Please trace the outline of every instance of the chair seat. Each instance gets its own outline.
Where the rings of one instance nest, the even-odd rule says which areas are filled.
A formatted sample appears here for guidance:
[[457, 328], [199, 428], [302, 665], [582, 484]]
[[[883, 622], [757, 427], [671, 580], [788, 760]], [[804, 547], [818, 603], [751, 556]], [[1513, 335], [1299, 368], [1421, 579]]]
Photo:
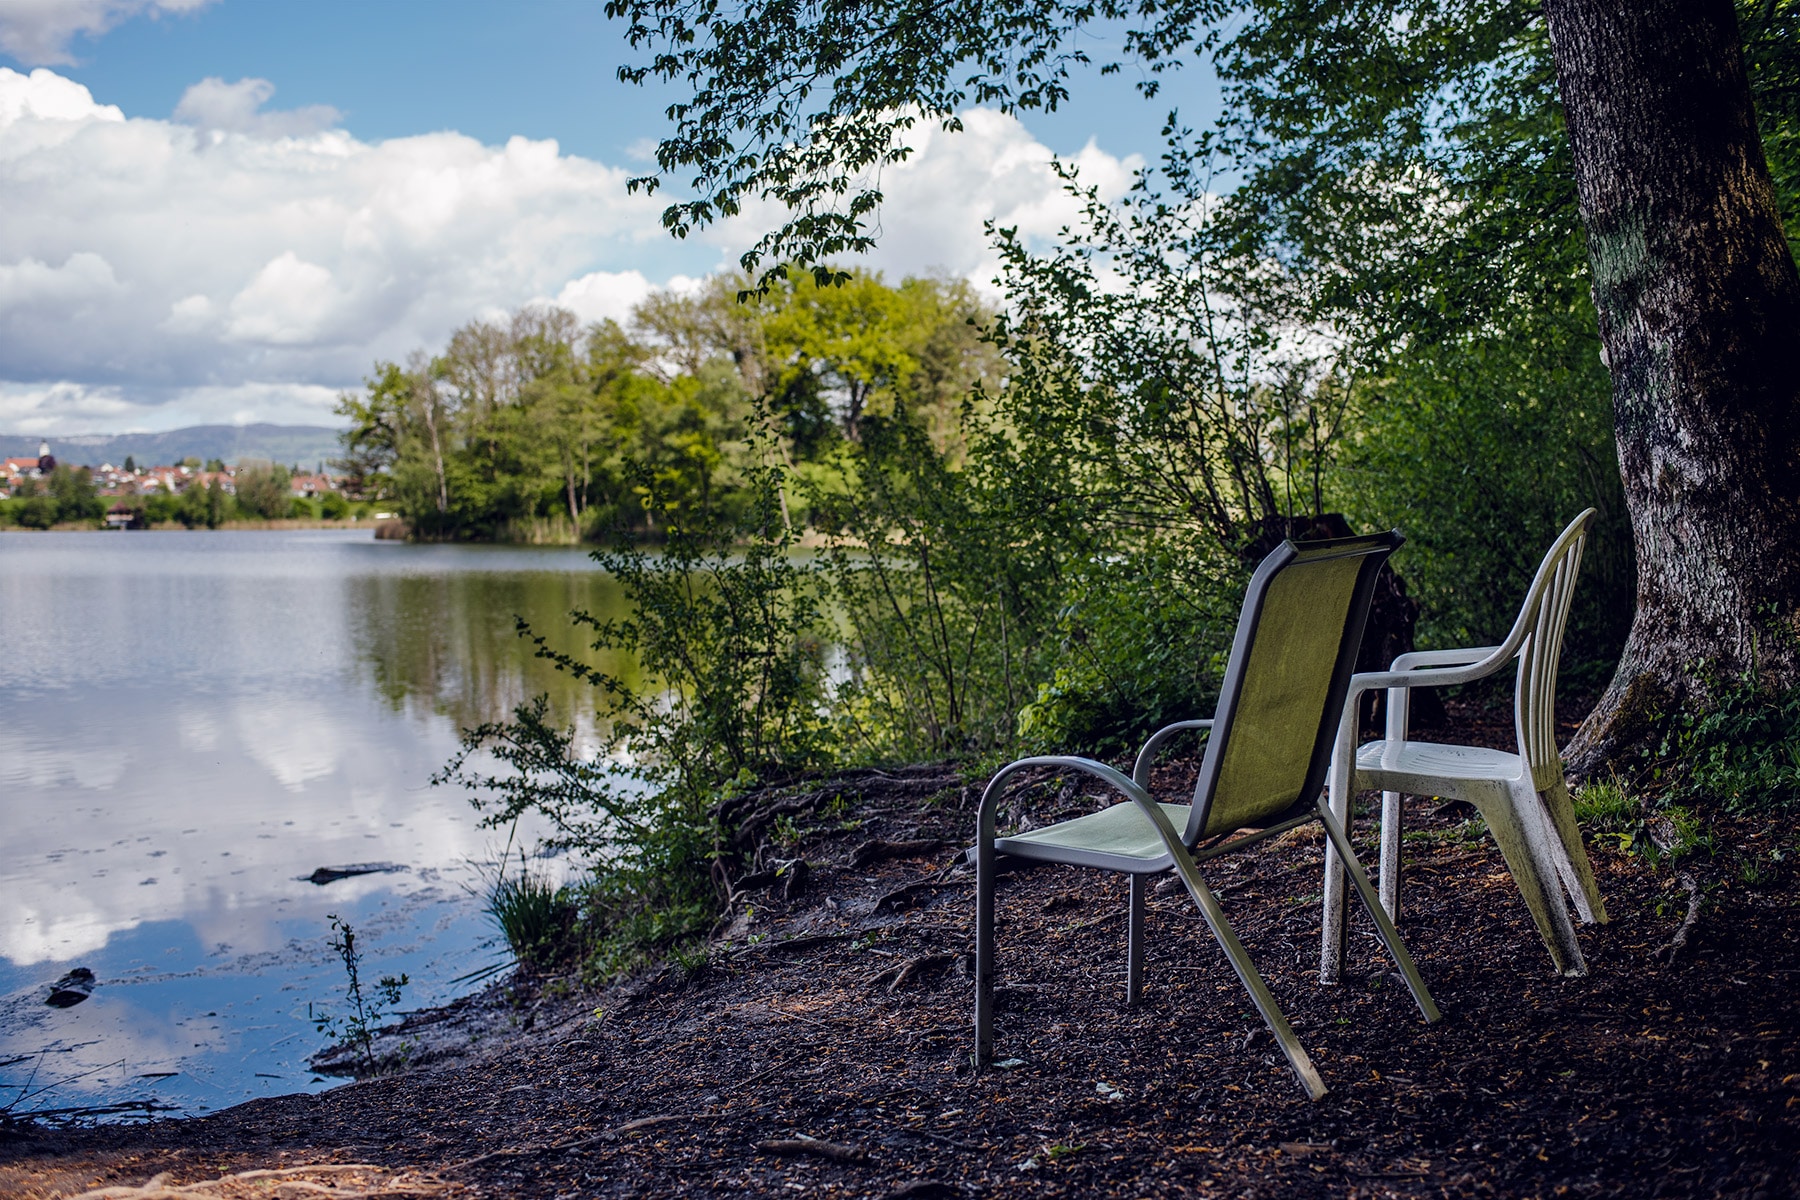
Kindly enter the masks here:
[[[1045, 861], [1092, 867], [1123, 873], [1153, 873], [1171, 866], [1171, 859], [1152, 822], [1134, 802], [1120, 802], [1098, 812], [996, 840], [995, 847], [998, 853]], [[1189, 805], [1165, 804], [1159, 805], [1177, 831], [1185, 829], [1189, 816]]]
[[1525, 772], [1523, 761], [1517, 754], [1480, 747], [1405, 741], [1390, 751], [1388, 741], [1378, 740], [1359, 746], [1356, 756], [1355, 787], [1457, 798], [1455, 780], [1503, 783], [1521, 778]]

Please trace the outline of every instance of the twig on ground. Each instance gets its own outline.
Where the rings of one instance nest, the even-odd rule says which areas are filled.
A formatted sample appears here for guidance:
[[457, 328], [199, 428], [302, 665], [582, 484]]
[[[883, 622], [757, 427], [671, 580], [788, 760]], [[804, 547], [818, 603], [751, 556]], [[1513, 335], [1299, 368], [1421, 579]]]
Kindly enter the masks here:
[[679, 1121], [714, 1119], [718, 1114], [658, 1114], [634, 1119], [595, 1134], [555, 1143], [541, 1143], [504, 1148], [451, 1164], [442, 1170], [457, 1171], [497, 1159], [580, 1149], [599, 1142], [615, 1140], [623, 1135], [661, 1124]]
[[811, 1154], [846, 1163], [863, 1163], [868, 1161], [868, 1153], [860, 1147], [827, 1141], [801, 1134], [792, 1138], [767, 1140], [756, 1143], [756, 1149], [761, 1152], [780, 1155]]

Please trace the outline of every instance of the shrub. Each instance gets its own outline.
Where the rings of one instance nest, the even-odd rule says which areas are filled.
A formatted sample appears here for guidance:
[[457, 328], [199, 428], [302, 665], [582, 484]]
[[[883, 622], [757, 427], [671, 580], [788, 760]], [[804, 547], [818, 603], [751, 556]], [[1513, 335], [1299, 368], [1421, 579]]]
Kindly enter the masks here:
[[[816, 575], [792, 556], [793, 534], [780, 520], [777, 473], [761, 471], [746, 524], [722, 523], [694, 511], [663, 522], [668, 538], [658, 556], [633, 545], [592, 555], [622, 585], [633, 614], [623, 621], [601, 620], [581, 611], [572, 616], [591, 633], [596, 651], [626, 651], [639, 665], [641, 680], [629, 680], [594, 668], [577, 656], [554, 650], [520, 618], [519, 629], [556, 668], [592, 685], [599, 695], [607, 742], [596, 754], [578, 751], [573, 730], [552, 723], [545, 695], [515, 709], [511, 719], [463, 731], [461, 749], [432, 781], [467, 787], [490, 828], [509, 826], [528, 811], [547, 817], [555, 831], [550, 844], [579, 851], [595, 863], [595, 877], [578, 891], [582, 914], [597, 936], [594, 969], [603, 975], [621, 969], [645, 948], [672, 944], [705, 929], [719, 903], [711, 883], [714, 804], [740, 789], [789, 776], [831, 760], [831, 730], [823, 715], [824, 669], [819, 584]], [[477, 752], [500, 764], [497, 771], [476, 768]]]
[[14, 508], [16, 522], [23, 528], [46, 530], [57, 522], [57, 504], [51, 497], [36, 495], [25, 499]]
[[1053, 679], [1039, 686], [1035, 700], [1021, 713], [1021, 734], [1029, 745], [1045, 750], [1072, 747], [1104, 756], [1131, 752], [1151, 732], [1165, 724], [1212, 713], [1237, 614], [1229, 602], [1234, 589], [1217, 568], [1166, 546], [1157, 546], [1137, 554], [1091, 561], [1072, 576], [1056, 621], [1060, 644]]

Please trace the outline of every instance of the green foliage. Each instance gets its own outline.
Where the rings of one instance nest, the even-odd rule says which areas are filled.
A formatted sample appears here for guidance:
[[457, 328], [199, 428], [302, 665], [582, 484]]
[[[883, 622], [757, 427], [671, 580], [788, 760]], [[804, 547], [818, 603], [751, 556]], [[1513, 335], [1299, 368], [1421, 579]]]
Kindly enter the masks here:
[[920, 424], [902, 410], [889, 418], [866, 418], [860, 447], [842, 457], [842, 491], [812, 490], [815, 518], [844, 535], [826, 554], [833, 594], [846, 626], [850, 673], [836, 692], [836, 712], [850, 743], [867, 757], [909, 759], [980, 754], [1013, 744], [1015, 713], [1032, 692], [1044, 630], [1054, 609], [1053, 584], [1058, 564], [1031, 523], [1017, 520], [991, 475], [975, 470], [953, 470]]
[[1054, 109], [1068, 94], [1069, 71], [1089, 62], [1077, 39], [1094, 23], [1119, 22], [1104, 38], [1145, 69], [1144, 91], [1154, 92], [1156, 73], [1171, 65], [1200, 20], [1236, 10], [1212, 0], [1180, 0], [1165, 8], [1106, 0], [1095, 3], [1035, 0], [975, 10], [911, 0], [884, 0], [853, 6], [782, 4], [730, 9], [693, 0], [608, 0], [608, 14], [628, 20], [631, 44], [652, 51], [648, 63], [620, 68], [620, 78], [639, 83], [654, 78], [693, 88], [693, 97], [669, 107], [674, 130], [657, 148], [658, 173], [632, 181], [632, 187], [655, 190], [664, 174], [679, 173], [693, 198], [667, 207], [662, 223], [679, 236], [733, 214], [755, 197], [775, 199], [796, 215], [742, 256], [746, 270], [793, 255], [815, 268], [820, 283], [832, 277], [829, 259], [869, 249], [882, 169], [909, 157], [902, 136], [922, 119], [959, 129], [958, 111], [970, 104], [1007, 110]]
[[[552, 725], [543, 696], [515, 710], [512, 719], [465, 730], [461, 750], [433, 781], [468, 787], [490, 826], [510, 825], [528, 811], [546, 816], [556, 831], [554, 843], [581, 851], [597, 870], [581, 897], [585, 917], [601, 937], [601, 971], [627, 965], [639, 947], [670, 944], [705, 927], [717, 902], [710, 881], [713, 805], [732, 790], [787, 777], [830, 760], [830, 728], [819, 713], [825, 684], [818, 581], [791, 553], [794, 535], [780, 520], [778, 475], [765, 468], [755, 475], [753, 501], [739, 522], [704, 513], [663, 514], [666, 542], [657, 556], [633, 545], [594, 556], [622, 585], [634, 615], [621, 622], [575, 613], [599, 653], [626, 651], [641, 667], [638, 682], [595, 668], [581, 656], [558, 651], [520, 622], [543, 658], [595, 688], [605, 727], [598, 754], [578, 749], [575, 732]], [[477, 766], [476, 754], [501, 764], [499, 773]]]
[[1587, 783], [1573, 797], [1574, 812], [1578, 822], [1586, 833], [1608, 835], [1628, 834], [1643, 822], [1643, 809], [1639, 801], [1630, 796], [1623, 785], [1617, 779]]
[[1745, 62], [1755, 95], [1756, 113], [1764, 147], [1792, 251], [1800, 258], [1800, 3], [1795, 0], [1738, 0], [1737, 6], [1744, 43]]
[[829, 477], [838, 446], [859, 439], [861, 423], [905, 404], [952, 452], [956, 410], [973, 379], [998, 375], [998, 358], [969, 323], [983, 312], [966, 283], [911, 279], [890, 287], [877, 273], [854, 271], [843, 288], [820, 288], [804, 277], [740, 304], [747, 278], [718, 276], [693, 293], [655, 293], [638, 308], [630, 332], [609, 321], [582, 328], [571, 314], [557, 309], [526, 308], [506, 322], [474, 322], [456, 331], [440, 355], [377, 365], [363, 392], [341, 395], [337, 411], [348, 419], [339, 466], [353, 495], [381, 495], [396, 504], [417, 536], [431, 538], [570, 541], [627, 531], [659, 536], [658, 523], [696, 508], [739, 514], [752, 504], [752, 475], [765, 451], [752, 433], [773, 422], [783, 462]]
[[1584, 299], [1576, 312], [1550, 316], [1521, 310], [1511, 331], [1493, 336], [1473, 335], [1415, 348], [1361, 385], [1336, 480], [1358, 525], [1401, 525], [1409, 542], [1397, 564], [1420, 606], [1420, 646], [1482, 645], [1497, 642], [1509, 629], [1544, 549], [1574, 514], [1591, 505], [1601, 513], [1590, 535], [1565, 644], [1565, 678], [1602, 684], [1622, 644], [1633, 601], [1635, 564], [1613, 441], [1609, 387]]
[[332, 932], [330, 946], [339, 957], [345, 972], [346, 1007], [344, 1013], [315, 1012], [312, 1003], [308, 1005], [309, 1016], [320, 1033], [353, 1047], [360, 1056], [365, 1073], [374, 1075], [385, 1065], [374, 1055], [373, 1039], [383, 1018], [399, 1004], [402, 992], [410, 981], [406, 974], [380, 977], [371, 995], [364, 992], [360, 977], [361, 955], [353, 928], [335, 913], [328, 916]]
[[14, 489], [11, 499], [0, 503], [0, 524], [16, 524], [23, 528], [46, 530], [58, 524], [98, 522], [104, 517], [107, 503], [99, 497], [89, 469], [85, 467], [75, 468], [58, 464], [47, 479], [22, 478]]
[[1126, 198], [1111, 206], [1065, 171], [1070, 192], [1083, 204], [1082, 218], [1045, 254], [1032, 253], [1010, 230], [996, 232], [1012, 311], [996, 319], [994, 336], [1014, 366], [994, 413], [1013, 443], [1020, 472], [1054, 482], [1077, 524], [1103, 523], [1136, 533], [1178, 537], [1184, 545], [1209, 546], [1224, 559], [1258, 556], [1288, 531], [1293, 517], [1327, 512], [1325, 485], [1347, 400], [1346, 383], [1332, 362], [1246, 302], [1245, 267], [1232, 257], [1210, 212], [1205, 184], [1183, 131], [1172, 128], [1162, 168], [1140, 172]]
[[57, 504], [50, 496], [34, 495], [15, 501], [12, 510], [13, 519], [23, 528], [45, 530], [51, 528], [58, 520]]
[[235, 513], [236, 507], [232, 496], [226, 493], [221, 477], [215, 474], [203, 487], [197, 481], [188, 485], [180, 495], [174, 516], [187, 528], [203, 527], [216, 529]]
[[48, 490], [55, 507], [55, 519], [59, 522], [84, 522], [101, 520], [105, 516], [106, 502], [99, 497], [89, 467], [72, 468], [60, 464], [53, 470], [48, 483]]
[[[265, 519], [278, 519], [293, 516], [289, 470], [281, 465], [264, 461], [246, 460], [240, 463], [234, 478], [236, 503], [245, 515]], [[305, 515], [310, 516], [310, 508]]]
[[1772, 812], [1792, 809], [1800, 800], [1800, 689], [1773, 691], [1746, 679], [1731, 686], [1715, 688], [1705, 709], [1680, 711], [1671, 717], [1659, 752], [1674, 776], [1670, 795], [1691, 804], [1721, 808], [1730, 813]]
[[325, 494], [320, 502], [319, 514], [322, 519], [336, 521], [345, 519], [351, 512], [350, 502], [342, 493], [334, 491]]
[[1021, 736], [1033, 747], [1082, 747], [1082, 752], [1107, 757], [1130, 754], [1155, 728], [1213, 710], [1237, 614], [1232, 580], [1219, 577], [1217, 563], [1198, 562], [1159, 545], [1135, 555], [1093, 560], [1070, 574], [1055, 627], [1060, 641], [1053, 674], [1019, 715]]
[[146, 521], [153, 525], [174, 522], [180, 519], [181, 509], [180, 498], [176, 495], [159, 489], [144, 498], [144, 511]]

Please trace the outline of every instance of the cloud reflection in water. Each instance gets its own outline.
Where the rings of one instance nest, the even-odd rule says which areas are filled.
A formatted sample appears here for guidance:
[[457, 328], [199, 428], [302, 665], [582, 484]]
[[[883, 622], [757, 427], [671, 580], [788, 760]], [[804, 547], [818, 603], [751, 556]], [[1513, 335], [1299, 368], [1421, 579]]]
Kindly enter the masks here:
[[[547, 689], [559, 714], [591, 729], [590, 698], [535, 659], [512, 629], [515, 611], [575, 649], [564, 613], [576, 607], [611, 611], [617, 592], [580, 553], [383, 545], [337, 534], [0, 534], [0, 655], [10, 682], [8, 721], [0, 729], [0, 813], [8, 833], [0, 858], [0, 1060], [29, 1059], [0, 1069], [0, 1105], [13, 1098], [29, 1071], [58, 1078], [120, 1061], [33, 1104], [128, 1098], [148, 1090], [190, 1108], [209, 1108], [254, 1094], [311, 1086], [303, 1060], [320, 1042], [305, 1017], [306, 1001], [331, 1001], [342, 980], [326, 944], [328, 912], [356, 922], [376, 972], [405, 969], [414, 979], [407, 1006], [448, 998], [453, 978], [492, 960], [469, 860], [492, 860], [502, 839], [482, 829], [464, 797], [426, 785], [454, 748], [457, 731]], [[77, 963], [102, 978], [92, 1000], [65, 1011], [42, 1006], [48, 983]], [[303, 880], [316, 866], [389, 861], [407, 869], [317, 886]]]

